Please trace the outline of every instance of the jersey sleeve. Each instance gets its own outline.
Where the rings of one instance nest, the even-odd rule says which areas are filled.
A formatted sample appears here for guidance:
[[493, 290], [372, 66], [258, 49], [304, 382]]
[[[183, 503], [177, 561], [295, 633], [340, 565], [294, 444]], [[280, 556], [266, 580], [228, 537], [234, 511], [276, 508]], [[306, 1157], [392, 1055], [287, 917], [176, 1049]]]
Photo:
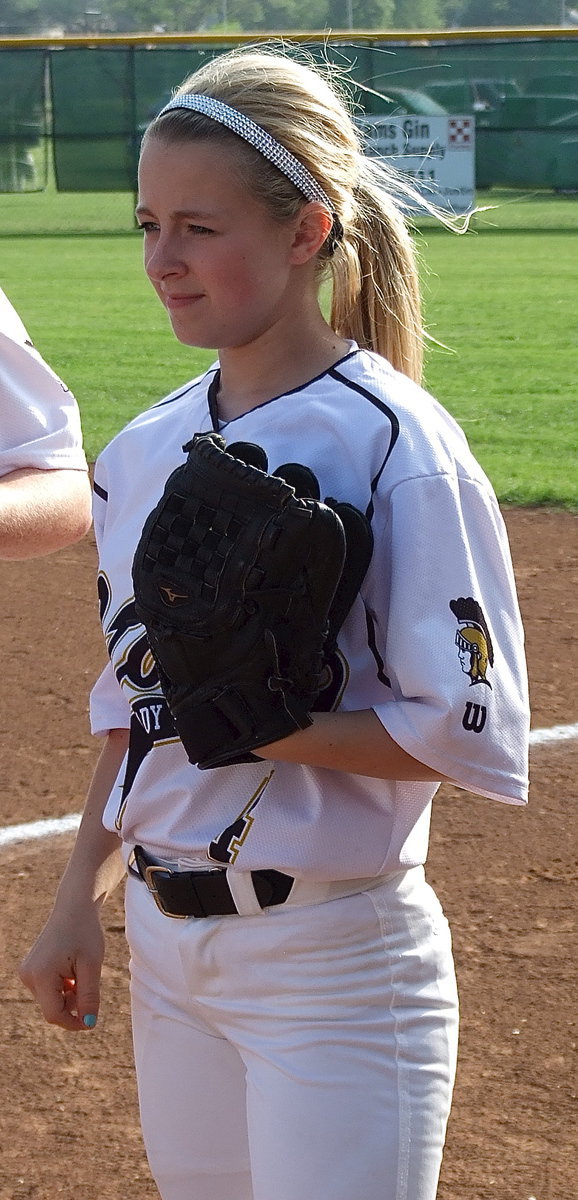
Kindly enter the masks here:
[[515, 804], [526, 803], [528, 787], [529, 702], [523, 631], [505, 525], [493, 494], [482, 481], [442, 475], [403, 481], [391, 492], [385, 551], [391, 562], [391, 584], [383, 656], [393, 698], [375, 706], [375, 712], [393, 739], [410, 755], [468, 791]]
[[98, 456], [94, 466], [93, 483], [93, 499], [92, 503], [93, 515], [93, 526], [99, 558], [101, 553], [104, 530], [108, 513], [108, 488], [106, 471], [102, 456]]
[[76, 400], [70, 391], [34, 348], [19, 317], [4, 294], [0, 290], [0, 477], [20, 468], [88, 470], [83, 448], [80, 417]]
[[97, 680], [90, 694], [90, 721], [91, 731], [94, 735], [106, 736], [112, 729], [128, 729], [130, 725], [130, 708], [116, 679], [111, 663], [109, 661]]

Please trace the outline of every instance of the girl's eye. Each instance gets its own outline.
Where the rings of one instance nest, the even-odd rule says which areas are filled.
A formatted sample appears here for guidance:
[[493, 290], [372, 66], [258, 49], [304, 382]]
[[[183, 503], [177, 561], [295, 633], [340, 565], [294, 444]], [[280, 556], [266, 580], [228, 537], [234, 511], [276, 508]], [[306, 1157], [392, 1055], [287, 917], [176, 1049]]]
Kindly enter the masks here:
[[206, 227], [192, 224], [188, 226], [190, 232], [198, 234], [210, 234], [214, 232], [214, 231]]
[[157, 231], [159, 227], [155, 222], [151, 221], [143, 221], [138, 223], [138, 228], [146, 233], [153, 231]]

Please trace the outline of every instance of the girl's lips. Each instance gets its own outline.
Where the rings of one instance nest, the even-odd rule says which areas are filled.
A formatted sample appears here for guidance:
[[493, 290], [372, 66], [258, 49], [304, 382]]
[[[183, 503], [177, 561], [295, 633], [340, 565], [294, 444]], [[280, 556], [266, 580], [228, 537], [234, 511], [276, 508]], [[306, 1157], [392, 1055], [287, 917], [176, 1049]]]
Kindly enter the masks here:
[[202, 298], [201, 294], [190, 294], [192, 295], [174, 296], [165, 296], [164, 300], [165, 306], [169, 309], [177, 309], [191, 304]]

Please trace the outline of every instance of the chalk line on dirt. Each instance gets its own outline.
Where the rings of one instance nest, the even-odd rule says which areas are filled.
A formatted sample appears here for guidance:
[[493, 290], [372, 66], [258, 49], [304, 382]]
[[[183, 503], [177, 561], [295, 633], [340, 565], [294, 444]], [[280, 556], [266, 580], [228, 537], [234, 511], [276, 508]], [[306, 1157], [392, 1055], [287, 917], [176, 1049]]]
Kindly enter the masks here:
[[[64, 834], [70, 832], [76, 831], [80, 822], [81, 814], [77, 813], [58, 818], [41, 820], [0, 828], [0, 847], [16, 843]], [[548, 728], [531, 730], [530, 735], [530, 745], [540, 745], [578, 739], [578, 723], [567, 725], [559, 725]]]
[[78, 828], [81, 818], [81, 814], [70, 814], [62, 818], [46, 819], [23, 824], [18, 824], [0, 829], [0, 846], [61, 834], [74, 831]]
[[560, 725], [543, 729], [535, 729], [530, 732], [530, 745], [544, 744], [550, 742], [555, 742], [575, 739], [578, 738], [578, 723], [567, 725]]

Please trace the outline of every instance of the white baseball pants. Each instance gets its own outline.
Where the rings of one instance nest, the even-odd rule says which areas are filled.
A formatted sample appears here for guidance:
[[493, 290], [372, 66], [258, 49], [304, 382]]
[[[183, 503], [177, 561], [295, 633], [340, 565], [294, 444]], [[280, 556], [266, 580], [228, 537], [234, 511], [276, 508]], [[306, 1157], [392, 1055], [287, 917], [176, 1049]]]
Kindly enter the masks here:
[[448, 924], [421, 867], [389, 876], [375, 888], [347, 897], [301, 907], [286, 905], [256, 915], [174, 920], [161, 915], [143, 883], [129, 877], [127, 888], [127, 932], [130, 945], [134, 1043], [143, 1134], [151, 1169], [163, 1200], [435, 1200], [457, 1053], [458, 1006]]

